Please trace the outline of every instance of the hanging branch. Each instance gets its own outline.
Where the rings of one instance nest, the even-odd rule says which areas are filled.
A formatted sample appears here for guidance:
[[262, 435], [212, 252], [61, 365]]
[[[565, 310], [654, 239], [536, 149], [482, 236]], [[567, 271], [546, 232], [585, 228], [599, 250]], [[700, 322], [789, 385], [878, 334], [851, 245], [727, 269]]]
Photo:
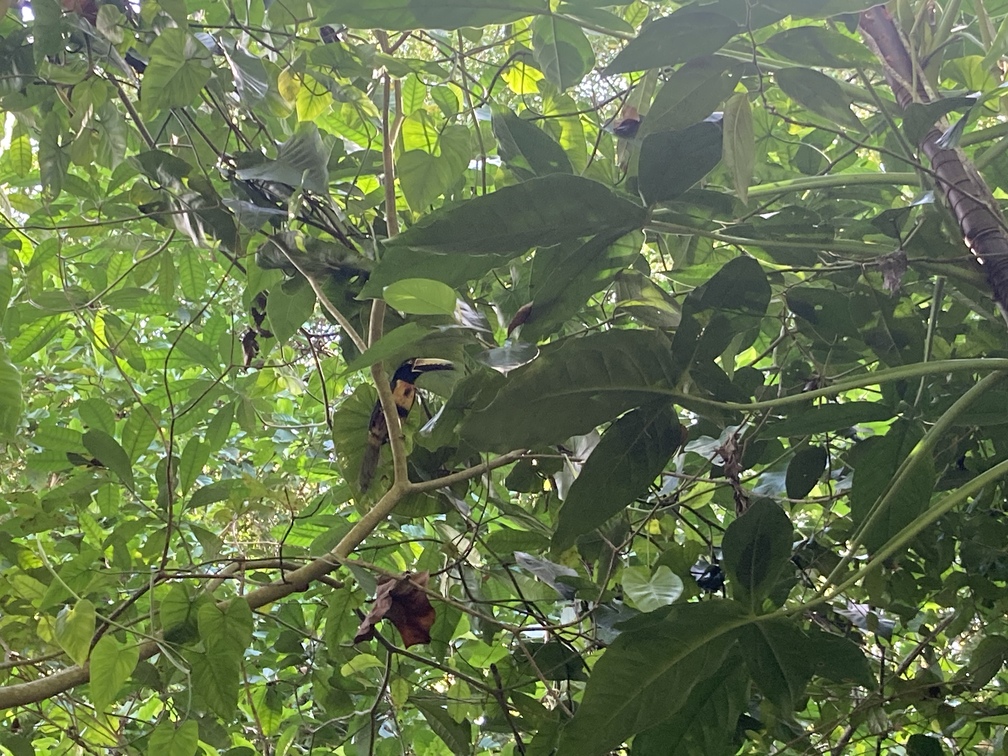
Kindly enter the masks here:
[[[917, 145], [930, 161], [937, 189], [957, 221], [965, 243], [982, 267], [992, 292], [992, 298], [1008, 323], [1008, 228], [990, 189], [973, 164], [959, 147], [943, 147], [942, 136], [947, 124], [941, 119], [930, 128]], [[915, 65], [906, 41], [886, 8], [880, 4], [863, 12], [860, 19], [860, 28], [866, 44], [882, 62], [885, 76], [900, 107], [905, 111], [912, 103], [929, 103], [939, 99], [926, 86], [919, 66]]]

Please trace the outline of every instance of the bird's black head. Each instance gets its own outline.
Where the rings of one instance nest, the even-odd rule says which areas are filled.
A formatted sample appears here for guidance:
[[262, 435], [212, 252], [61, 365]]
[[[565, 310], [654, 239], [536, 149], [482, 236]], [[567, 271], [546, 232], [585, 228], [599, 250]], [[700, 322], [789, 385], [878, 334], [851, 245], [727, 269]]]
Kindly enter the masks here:
[[447, 360], [431, 358], [411, 358], [402, 363], [395, 372], [392, 379], [392, 383], [399, 381], [407, 382], [412, 384], [416, 382], [420, 375], [424, 373], [434, 371], [451, 370], [455, 369], [453, 363]]

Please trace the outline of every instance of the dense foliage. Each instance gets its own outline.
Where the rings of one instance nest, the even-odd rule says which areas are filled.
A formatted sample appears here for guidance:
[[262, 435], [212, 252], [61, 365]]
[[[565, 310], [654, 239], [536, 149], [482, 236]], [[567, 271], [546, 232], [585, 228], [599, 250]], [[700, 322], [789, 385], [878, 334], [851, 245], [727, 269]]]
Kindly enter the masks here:
[[[1008, 112], [1002, 103], [1008, 28], [1005, 0], [900, 0], [865, 23], [866, 0], [325, 0], [0, 1], [0, 675], [0, 747], [12, 753], [465, 754], [1003, 753], [1008, 717], [1008, 529], [1003, 478], [1008, 471], [1008, 357], [994, 264], [977, 246], [1006, 233], [997, 207], [1008, 190]], [[451, 359], [456, 369], [420, 377], [421, 398], [398, 432], [389, 374], [408, 357]], [[376, 400], [394, 429], [366, 494], [358, 477]], [[948, 156], [974, 186], [951, 198], [934, 156]], [[891, 43], [910, 52], [913, 82], [901, 81], [882, 35], [891, 13]], [[986, 209], [996, 226], [972, 235], [963, 217], [969, 200]]]

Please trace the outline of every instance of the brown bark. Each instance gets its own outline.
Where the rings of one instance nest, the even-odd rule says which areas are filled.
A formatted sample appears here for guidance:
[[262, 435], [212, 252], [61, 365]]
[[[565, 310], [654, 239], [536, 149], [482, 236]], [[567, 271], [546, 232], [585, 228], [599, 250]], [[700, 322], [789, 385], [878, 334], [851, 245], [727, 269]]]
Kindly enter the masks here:
[[[940, 121], [932, 127], [917, 145], [930, 161], [936, 187], [957, 221], [965, 243], [981, 265], [992, 291], [992, 298], [1008, 322], [1008, 233], [1004, 218], [987, 184], [968, 158], [958, 147], [944, 148], [938, 144], [945, 125]], [[867, 45], [872, 49], [883, 65], [885, 76], [900, 107], [906, 109], [912, 102], [927, 103], [939, 99], [929, 91], [923, 80], [920, 67], [915, 68], [907, 43], [885, 6], [879, 5], [862, 12], [860, 20], [860, 29]]]

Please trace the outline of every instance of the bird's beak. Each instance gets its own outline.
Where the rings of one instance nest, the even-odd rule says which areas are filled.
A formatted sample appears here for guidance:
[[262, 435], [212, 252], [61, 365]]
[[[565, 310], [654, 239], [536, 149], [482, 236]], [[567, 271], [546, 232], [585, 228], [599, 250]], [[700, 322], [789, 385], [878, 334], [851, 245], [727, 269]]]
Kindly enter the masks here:
[[433, 358], [418, 358], [413, 361], [412, 368], [417, 373], [422, 373], [434, 371], [454, 370], [454, 364], [448, 360]]

